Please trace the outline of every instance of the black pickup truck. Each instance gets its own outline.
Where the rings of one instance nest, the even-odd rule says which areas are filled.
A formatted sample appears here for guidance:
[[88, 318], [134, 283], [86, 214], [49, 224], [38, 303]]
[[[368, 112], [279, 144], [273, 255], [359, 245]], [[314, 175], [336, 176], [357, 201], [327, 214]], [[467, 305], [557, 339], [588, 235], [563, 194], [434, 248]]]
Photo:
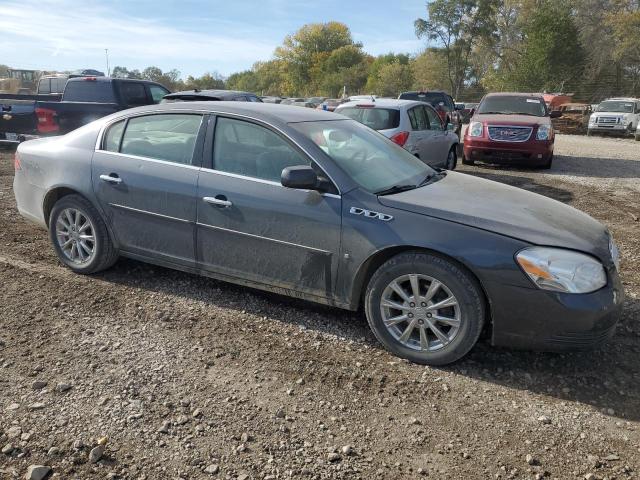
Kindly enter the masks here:
[[99, 118], [124, 109], [157, 103], [169, 92], [164, 86], [150, 81], [129, 79], [117, 79], [106, 77], [79, 77], [68, 79], [62, 95], [22, 95], [0, 94], [0, 143], [16, 143], [35, 136], [62, 135]]

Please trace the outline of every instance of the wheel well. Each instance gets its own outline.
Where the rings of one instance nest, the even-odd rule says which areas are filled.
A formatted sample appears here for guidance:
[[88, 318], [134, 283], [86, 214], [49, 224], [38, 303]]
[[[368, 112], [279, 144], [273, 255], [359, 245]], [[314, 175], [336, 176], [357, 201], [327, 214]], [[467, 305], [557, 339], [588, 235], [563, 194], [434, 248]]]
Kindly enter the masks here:
[[45, 221], [48, 227], [49, 222], [49, 218], [54, 205], [62, 198], [68, 195], [76, 194], [80, 195], [79, 192], [67, 187], [58, 187], [49, 191], [45, 196], [43, 203], [43, 210]]
[[364, 298], [369, 281], [378, 268], [388, 260], [398, 254], [410, 252], [426, 253], [441, 257], [455, 264], [471, 276], [477, 283], [480, 287], [481, 293], [485, 302], [486, 314], [486, 321], [485, 328], [492, 326], [492, 319], [490, 303], [485, 289], [482, 283], [475, 273], [458, 260], [450, 256], [437, 251], [422, 247], [404, 246], [397, 246], [388, 248], [378, 252], [367, 259], [358, 272], [355, 279], [353, 295], [354, 310], [360, 309], [364, 302]]

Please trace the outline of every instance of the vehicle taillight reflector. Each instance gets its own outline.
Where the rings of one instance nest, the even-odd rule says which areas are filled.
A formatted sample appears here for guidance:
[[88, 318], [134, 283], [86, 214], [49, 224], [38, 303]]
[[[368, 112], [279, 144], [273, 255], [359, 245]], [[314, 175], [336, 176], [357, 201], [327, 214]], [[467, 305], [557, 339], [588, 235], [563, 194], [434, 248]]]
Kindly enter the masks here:
[[18, 152], [16, 151], [14, 155], [14, 170], [17, 171], [22, 169]]
[[97, 81], [96, 77], [85, 77], [84, 80], [87, 81]]
[[403, 131], [397, 133], [391, 137], [390, 136], [390, 140], [399, 145], [403, 147], [407, 141], [409, 136], [409, 132]]
[[59, 130], [59, 126], [55, 119], [56, 113], [54, 110], [43, 108], [36, 108], [35, 111], [37, 118], [37, 128], [38, 132], [43, 133], [50, 133], [55, 132]]

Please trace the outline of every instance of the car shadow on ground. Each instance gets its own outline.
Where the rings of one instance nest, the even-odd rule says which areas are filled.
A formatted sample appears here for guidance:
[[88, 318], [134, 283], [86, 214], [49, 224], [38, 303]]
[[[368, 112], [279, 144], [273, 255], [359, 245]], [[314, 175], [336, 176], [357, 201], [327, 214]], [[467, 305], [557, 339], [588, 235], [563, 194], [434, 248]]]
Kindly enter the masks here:
[[[559, 399], [568, 402], [577, 402], [593, 406], [607, 415], [627, 420], [640, 420], [640, 372], [637, 359], [640, 352], [640, 326], [637, 319], [640, 314], [640, 301], [630, 298], [625, 305], [623, 317], [613, 338], [598, 349], [568, 353], [554, 353], [523, 351], [492, 347], [488, 334], [483, 337], [468, 356], [457, 363], [440, 369], [476, 380]], [[210, 279], [121, 258], [113, 269], [99, 275], [103, 280], [150, 291], [195, 300], [244, 315], [268, 316], [269, 321], [276, 321], [359, 344], [380, 352], [383, 348], [374, 337], [362, 312], [352, 312]], [[407, 362], [407, 366], [420, 375], [423, 367], [419, 365], [412, 365]]]
[[502, 165], [486, 163], [476, 163], [474, 167], [469, 168], [463, 172], [473, 174], [477, 171], [504, 171], [508, 172], [537, 173], [548, 175], [556, 175], [582, 177], [603, 178], [640, 178], [640, 156], [638, 160], [611, 158], [579, 157], [566, 155], [555, 155], [553, 164], [551, 169], [541, 169], [518, 165]]
[[[504, 167], [495, 167], [488, 165], [483, 165], [479, 168], [475, 168], [471, 170], [466, 170], [460, 173], [468, 174], [474, 176], [513, 186], [546, 196], [564, 203], [570, 203], [573, 198], [573, 192], [560, 188], [556, 186], [551, 186], [539, 183], [534, 179], [530, 177], [518, 176], [512, 174], [500, 173], [505, 171]], [[525, 170], [508, 169], [509, 172], [525, 172]]]

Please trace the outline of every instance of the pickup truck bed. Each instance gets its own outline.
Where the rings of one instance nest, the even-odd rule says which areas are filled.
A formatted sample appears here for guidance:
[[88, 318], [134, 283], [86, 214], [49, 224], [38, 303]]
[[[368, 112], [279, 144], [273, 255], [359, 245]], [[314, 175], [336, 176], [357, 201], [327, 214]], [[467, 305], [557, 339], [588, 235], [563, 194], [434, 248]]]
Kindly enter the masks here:
[[124, 109], [159, 102], [163, 95], [169, 93], [167, 89], [157, 83], [141, 80], [115, 79], [104, 77], [83, 77], [70, 79], [67, 83], [63, 94], [39, 95], [22, 95], [0, 94], [0, 143], [18, 143], [28, 137], [65, 134], [90, 122]]

